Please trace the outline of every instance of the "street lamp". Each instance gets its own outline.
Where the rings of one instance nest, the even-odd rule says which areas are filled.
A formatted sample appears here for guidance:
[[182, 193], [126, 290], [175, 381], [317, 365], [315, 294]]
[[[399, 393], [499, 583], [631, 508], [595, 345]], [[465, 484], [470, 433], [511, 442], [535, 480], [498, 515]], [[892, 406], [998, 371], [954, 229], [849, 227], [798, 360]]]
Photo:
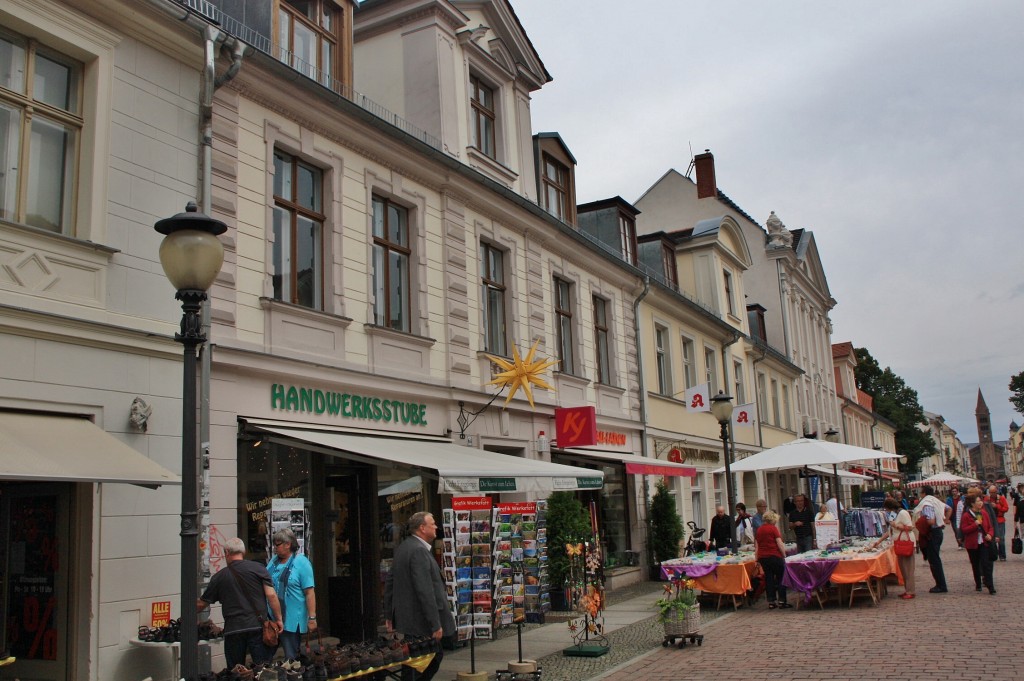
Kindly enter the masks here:
[[[838, 521], [840, 516], [839, 510], [840, 508], [840, 496], [841, 489], [839, 485], [838, 468], [836, 464], [833, 464], [833, 489], [836, 499], [836, 517]], [[839, 432], [831, 426], [825, 433], [825, 441], [832, 443], [839, 443]]]
[[223, 263], [224, 249], [217, 236], [228, 229], [224, 223], [198, 212], [195, 202], [188, 202], [186, 212], [158, 221], [154, 229], [165, 236], [159, 248], [160, 261], [166, 276], [176, 291], [175, 297], [182, 305], [181, 331], [174, 338], [184, 346], [182, 409], [182, 437], [181, 576], [180, 674], [187, 681], [195, 681], [199, 678], [198, 661], [198, 613], [196, 607], [198, 596], [197, 570], [198, 556], [198, 448], [196, 424], [196, 371], [197, 347], [204, 342], [200, 314], [207, 290], [212, 285]]
[[[878, 490], [882, 490], [882, 480], [881, 463], [881, 459], [875, 459], [876, 468], [877, 476], [877, 482]], [[881, 451], [882, 447], [877, 444], [873, 446], [873, 450], [877, 451]]]
[[720, 390], [717, 395], [711, 399], [710, 409], [713, 416], [720, 424], [720, 436], [722, 440], [725, 466], [727, 500], [728, 508], [727, 512], [730, 519], [730, 552], [736, 553], [736, 541], [733, 517], [735, 506], [735, 500], [731, 470], [731, 455], [729, 445], [729, 428], [731, 421], [733, 409], [732, 398]]

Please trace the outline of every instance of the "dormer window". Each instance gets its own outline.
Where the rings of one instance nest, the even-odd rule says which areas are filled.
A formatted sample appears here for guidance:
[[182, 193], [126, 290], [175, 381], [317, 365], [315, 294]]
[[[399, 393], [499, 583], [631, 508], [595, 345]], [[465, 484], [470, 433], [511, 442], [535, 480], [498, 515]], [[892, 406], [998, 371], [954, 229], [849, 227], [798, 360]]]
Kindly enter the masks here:
[[619, 230], [621, 253], [624, 260], [631, 264], [636, 265], [637, 261], [636, 256], [636, 230], [634, 221], [624, 214], [619, 214]]
[[279, 59], [305, 75], [327, 86], [331, 86], [333, 79], [338, 78], [337, 67], [340, 52], [339, 38], [342, 21], [341, 12], [332, 0], [278, 0], [278, 37]]
[[666, 281], [674, 288], [678, 288], [678, 277], [676, 263], [675, 252], [672, 246], [667, 243], [662, 243], [662, 247], [661, 251], [662, 257], [662, 268]]
[[567, 221], [569, 205], [568, 199], [569, 195], [569, 170], [563, 165], [545, 154], [544, 158], [542, 182], [544, 191], [544, 208], [551, 214], [563, 221]]
[[471, 144], [488, 157], [496, 159], [495, 130], [496, 126], [495, 103], [495, 94], [494, 89], [488, 86], [477, 77], [472, 75], [470, 83], [472, 111], [471, 130]]

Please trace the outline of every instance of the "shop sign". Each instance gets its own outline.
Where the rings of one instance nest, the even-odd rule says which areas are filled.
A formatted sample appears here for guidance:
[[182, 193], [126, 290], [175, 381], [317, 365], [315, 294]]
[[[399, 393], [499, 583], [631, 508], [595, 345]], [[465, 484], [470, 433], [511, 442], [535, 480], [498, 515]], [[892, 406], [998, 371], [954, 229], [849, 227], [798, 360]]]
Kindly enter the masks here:
[[536, 513], [536, 502], [508, 502], [506, 503], [499, 503], [496, 507], [500, 514], [531, 514]]
[[170, 613], [171, 601], [160, 601], [151, 603], [151, 628], [158, 628], [170, 625]]
[[621, 447], [627, 446], [628, 436], [624, 433], [612, 431], [607, 431], [597, 430], [597, 444]]
[[603, 485], [603, 477], [580, 477], [576, 478], [577, 486], [583, 489], [600, 489]]
[[492, 503], [491, 497], [453, 497], [452, 502], [452, 510], [458, 511], [490, 510]]
[[692, 448], [672, 448], [667, 455], [667, 461], [674, 463], [682, 463], [700, 461], [704, 461], [718, 463], [720, 459], [719, 453], [710, 451]]
[[558, 447], [562, 449], [574, 447], [591, 446], [597, 444], [596, 412], [593, 406], [586, 407], [560, 408], [555, 408], [555, 430]]
[[426, 403], [385, 399], [377, 396], [334, 392], [305, 387], [275, 383], [271, 385], [270, 394], [272, 410], [320, 415], [369, 421], [427, 427]]
[[479, 491], [484, 492], [513, 492], [517, 489], [515, 477], [501, 478], [492, 478], [479, 478]]

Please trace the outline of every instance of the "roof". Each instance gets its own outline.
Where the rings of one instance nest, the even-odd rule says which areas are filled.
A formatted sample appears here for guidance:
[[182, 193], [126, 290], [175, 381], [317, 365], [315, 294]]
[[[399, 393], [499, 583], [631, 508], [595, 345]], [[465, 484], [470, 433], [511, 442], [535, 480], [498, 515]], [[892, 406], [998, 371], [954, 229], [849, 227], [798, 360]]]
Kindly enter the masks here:
[[833, 359], [855, 355], [855, 351], [852, 342], [844, 342], [836, 343], [832, 344], [832, 355]]

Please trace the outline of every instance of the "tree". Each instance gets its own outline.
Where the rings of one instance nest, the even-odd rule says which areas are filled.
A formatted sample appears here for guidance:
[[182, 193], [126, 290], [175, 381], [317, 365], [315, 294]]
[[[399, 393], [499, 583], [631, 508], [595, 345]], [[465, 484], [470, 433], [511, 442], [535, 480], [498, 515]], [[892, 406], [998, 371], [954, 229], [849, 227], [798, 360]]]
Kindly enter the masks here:
[[546, 516], [546, 522], [548, 545], [548, 562], [551, 590], [561, 592], [569, 570], [569, 560], [564, 546], [591, 540], [591, 527], [588, 513], [581, 503], [572, 492], [560, 491], [549, 495]]
[[896, 427], [895, 434], [896, 450], [899, 455], [907, 457], [907, 463], [901, 467], [906, 472], [917, 471], [921, 460], [936, 453], [935, 444], [928, 434], [917, 427], [928, 423], [918, 399], [918, 394], [888, 367], [882, 369], [866, 348], [856, 348], [855, 353], [858, 361], [855, 370], [855, 377], [858, 387], [874, 399], [874, 412], [894, 423]]
[[1024, 370], [1016, 375], [1011, 377], [1009, 385], [1009, 389], [1012, 395], [1009, 400], [1017, 412], [1024, 415]]
[[679, 557], [679, 544], [683, 536], [682, 522], [676, 508], [675, 502], [663, 479], [656, 483], [656, 493], [652, 499], [650, 509], [651, 522], [650, 539], [654, 560], [659, 563]]

